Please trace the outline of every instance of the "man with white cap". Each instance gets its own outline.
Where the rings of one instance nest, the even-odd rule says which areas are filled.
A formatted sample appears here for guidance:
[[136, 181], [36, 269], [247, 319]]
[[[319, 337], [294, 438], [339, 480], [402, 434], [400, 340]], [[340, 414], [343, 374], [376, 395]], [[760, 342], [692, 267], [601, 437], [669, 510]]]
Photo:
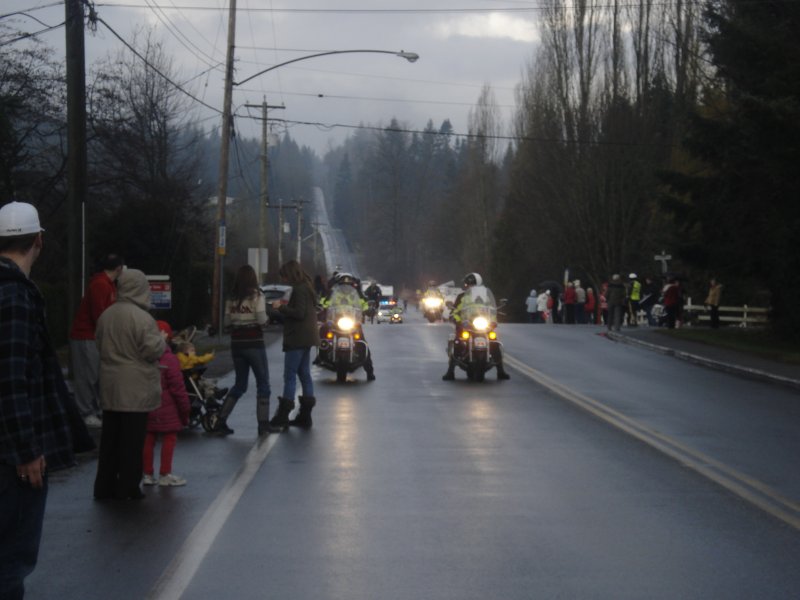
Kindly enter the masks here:
[[23, 598], [24, 578], [32, 572], [37, 561], [47, 493], [47, 472], [75, 464], [70, 423], [70, 407], [61, 369], [46, 326], [44, 298], [30, 278], [30, 271], [42, 249], [42, 233], [37, 210], [30, 203], [10, 202], [0, 208], [0, 590], [3, 598]]

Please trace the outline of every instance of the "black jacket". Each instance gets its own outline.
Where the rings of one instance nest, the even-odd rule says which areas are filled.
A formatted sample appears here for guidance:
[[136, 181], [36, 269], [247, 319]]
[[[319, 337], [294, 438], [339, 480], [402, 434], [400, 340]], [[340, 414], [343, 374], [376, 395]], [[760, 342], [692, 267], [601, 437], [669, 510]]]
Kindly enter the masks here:
[[319, 336], [317, 322], [317, 301], [315, 291], [307, 284], [292, 285], [292, 292], [289, 302], [278, 309], [284, 319], [283, 351], [307, 348], [319, 345]]

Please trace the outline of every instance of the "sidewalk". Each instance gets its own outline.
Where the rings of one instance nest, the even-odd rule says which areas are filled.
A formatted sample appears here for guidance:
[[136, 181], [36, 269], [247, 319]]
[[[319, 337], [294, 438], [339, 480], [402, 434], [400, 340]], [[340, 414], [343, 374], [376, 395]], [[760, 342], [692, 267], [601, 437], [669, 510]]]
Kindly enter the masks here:
[[625, 327], [619, 332], [608, 332], [608, 338], [618, 342], [632, 344], [697, 364], [750, 378], [788, 386], [800, 391], [800, 366], [788, 364], [733, 350], [691, 341], [678, 339], [665, 333], [664, 329], [641, 327]]

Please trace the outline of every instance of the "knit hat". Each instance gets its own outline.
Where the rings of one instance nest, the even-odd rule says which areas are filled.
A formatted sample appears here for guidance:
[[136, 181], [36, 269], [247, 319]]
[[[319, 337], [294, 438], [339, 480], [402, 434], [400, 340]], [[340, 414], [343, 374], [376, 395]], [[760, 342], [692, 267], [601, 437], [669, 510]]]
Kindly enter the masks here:
[[165, 332], [169, 341], [173, 336], [173, 331], [170, 325], [165, 321], [161, 320], [157, 320], [156, 323], [160, 331]]

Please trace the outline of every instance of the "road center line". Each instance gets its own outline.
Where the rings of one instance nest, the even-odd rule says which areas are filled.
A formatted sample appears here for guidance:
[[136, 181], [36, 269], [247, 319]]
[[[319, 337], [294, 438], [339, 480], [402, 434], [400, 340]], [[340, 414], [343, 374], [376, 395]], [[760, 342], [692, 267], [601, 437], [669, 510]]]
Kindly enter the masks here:
[[683, 445], [676, 440], [633, 419], [593, 399], [572, 390], [508, 354], [504, 354], [504, 362], [527, 377], [562, 398], [587, 411], [616, 428], [625, 432], [655, 449], [667, 455], [793, 527], [800, 530], [800, 505], [792, 500], [785, 497], [762, 482], [741, 473], [700, 452]]
[[194, 528], [178, 552], [159, 578], [147, 596], [150, 600], [178, 600], [184, 593], [217, 536], [268, 454], [277, 441], [279, 435], [270, 435], [265, 438], [259, 438], [246, 456], [241, 467], [221, 491]]

